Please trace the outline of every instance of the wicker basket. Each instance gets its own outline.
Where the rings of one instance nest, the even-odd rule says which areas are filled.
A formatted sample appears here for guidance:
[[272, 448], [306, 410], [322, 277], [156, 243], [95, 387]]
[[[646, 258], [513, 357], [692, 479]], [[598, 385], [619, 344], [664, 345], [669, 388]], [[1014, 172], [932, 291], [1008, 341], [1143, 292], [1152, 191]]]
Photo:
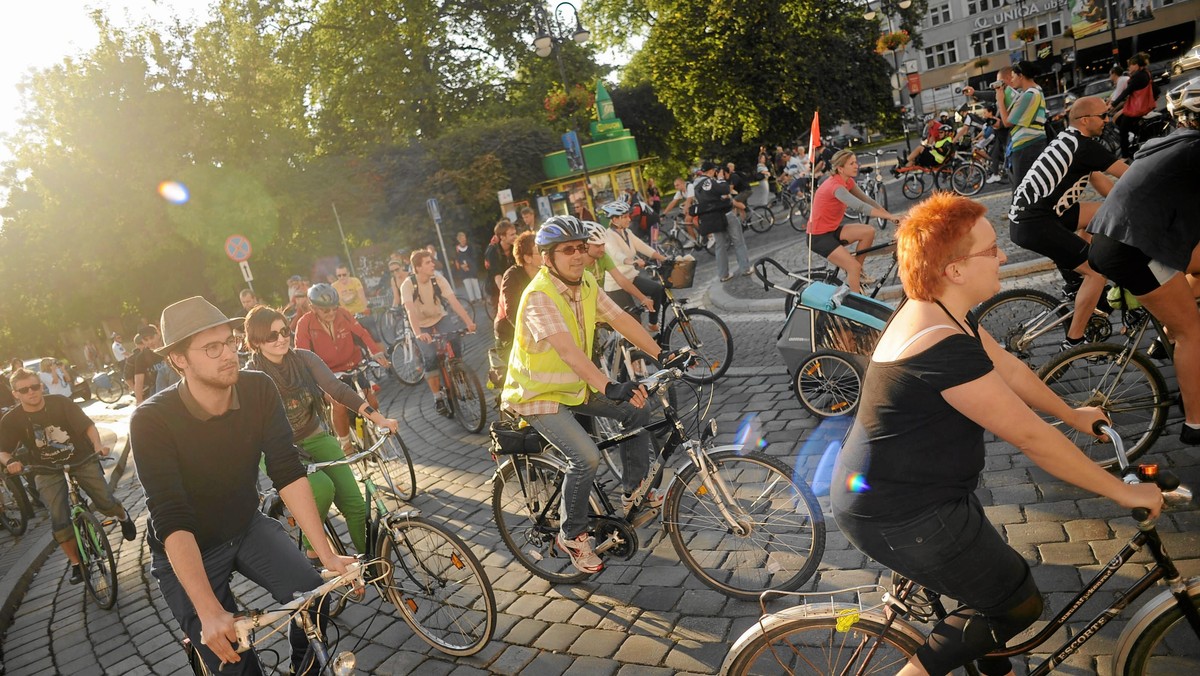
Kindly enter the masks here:
[[666, 287], [676, 289], [683, 289], [692, 287], [694, 281], [695, 269], [695, 260], [677, 259], [674, 262], [669, 274], [665, 278]]

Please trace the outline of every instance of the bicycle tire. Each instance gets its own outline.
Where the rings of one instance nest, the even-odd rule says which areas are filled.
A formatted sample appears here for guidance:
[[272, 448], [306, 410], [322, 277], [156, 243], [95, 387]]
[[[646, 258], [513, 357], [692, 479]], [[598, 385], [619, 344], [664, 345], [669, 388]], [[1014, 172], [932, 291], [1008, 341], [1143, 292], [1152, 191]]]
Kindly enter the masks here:
[[811, 354], [798, 365], [793, 381], [794, 390], [799, 403], [812, 414], [824, 418], [851, 415], [856, 411], [861, 396], [864, 373], [860, 363], [844, 353], [828, 350], [820, 350]]
[[125, 393], [125, 388], [122, 382], [110, 376], [107, 380], [110, 384], [106, 387], [100, 386], [94, 378], [91, 385], [93, 394], [102, 402], [108, 404], [116, 403]]
[[951, 186], [953, 191], [963, 196], [973, 196], [977, 194], [984, 188], [986, 173], [981, 166], [973, 162], [966, 162], [956, 167], [951, 175]]
[[758, 452], [743, 453], [735, 450], [709, 452], [707, 460], [726, 485], [743, 512], [752, 519], [748, 535], [742, 536], [732, 532], [724, 517], [705, 497], [710, 491], [695, 465], [688, 465], [679, 472], [666, 497], [664, 505], [664, 522], [673, 546], [684, 565], [706, 585], [728, 596], [744, 600], [756, 600], [761, 592], [771, 589], [789, 591], [798, 589], [816, 572], [825, 548], [825, 523], [821, 509], [810, 487], [805, 482], [793, 480], [791, 471], [777, 460]]
[[407, 330], [404, 335], [392, 346], [389, 356], [392, 371], [401, 382], [407, 385], [415, 385], [421, 382], [424, 377], [423, 363], [419, 348], [416, 344], [417, 339]]
[[685, 252], [683, 247], [679, 240], [673, 237], [668, 236], [659, 240], [657, 247], [660, 253], [669, 258], [683, 256]]
[[481, 432], [487, 420], [487, 402], [482, 385], [475, 374], [464, 366], [461, 361], [456, 359], [449, 367], [449, 374], [453, 382], [452, 390], [454, 411], [455, 417], [468, 432], [476, 434]]
[[[1125, 347], [1110, 343], [1094, 343], [1075, 347], [1062, 353], [1042, 366], [1037, 375], [1071, 407], [1099, 406], [1107, 412], [1115, 428], [1125, 441], [1127, 457], [1132, 462], [1148, 450], [1162, 432], [1166, 421], [1166, 412], [1173, 402], [1161, 373], [1148, 357], [1137, 351], [1130, 352], [1130, 358], [1124, 368], [1120, 363]], [[1063, 427], [1061, 431], [1098, 465], [1107, 469], [1117, 464], [1114, 447], [1075, 430]]]
[[[1123, 664], [1114, 664], [1112, 673], [1127, 676], [1139, 676], [1161, 674], [1182, 674], [1192, 672], [1200, 661], [1200, 641], [1177, 605], [1171, 604], [1163, 608], [1162, 612], [1147, 625], [1134, 640]], [[1200, 592], [1193, 591], [1189, 596], [1192, 605], [1200, 609]]]
[[106, 533], [97, 518], [91, 513], [87, 511], [76, 514], [75, 524], [79, 537], [81, 563], [86, 591], [96, 602], [101, 609], [107, 610], [112, 608], [116, 601], [118, 582], [113, 552]]
[[[924, 638], [906, 622], [894, 621], [885, 634], [885, 620], [876, 614], [856, 614], [857, 606], [840, 605], [830, 610], [843, 614], [810, 614], [806, 606], [799, 606], [768, 615], [752, 626], [735, 641], [725, 660], [720, 673], [726, 676], [777, 673], [825, 675], [832, 674], [894, 674], [902, 668], [924, 642]], [[871, 664], [860, 664], [859, 659], [870, 654]], [[857, 615], [858, 620], [846, 627], [847, 618]], [[875, 652], [868, 649], [879, 639]]]
[[415, 469], [409, 450], [400, 435], [392, 434], [383, 443], [381, 449], [384, 458], [397, 464], [399, 468], [396, 473], [388, 472], [388, 477], [391, 481], [391, 489], [398, 498], [406, 502], [411, 502], [419, 491]]
[[455, 534], [423, 517], [406, 516], [389, 518], [387, 537], [380, 539], [378, 556], [392, 564], [392, 578], [386, 588], [388, 597], [417, 635], [435, 649], [452, 656], [470, 656], [482, 650], [491, 639], [496, 626], [497, 610], [492, 586], [481, 563], [465, 542]]
[[28, 525], [27, 516], [31, 511], [23, 488], [17, 480], [10, 476], [5, 476], [0, 487], [0, 523], [14, 536], [19, 536], [25, 533]]
[[788, 208], [788, 222], [795, 231], [800, 232], [805, 232], [807, 228], [807, 224], [810, 213], [808, 200], [805, 196], [794, 196]]
[[397, 319], [396, 314], [385, 308], [381, 313], [376, 325], [379, 335], [386, 348], [390, 348], [397, 340], [399, 336], [397, 329], [402, 325]]
[[[863, 224], [869, 223], [870, 219], [870, 207], [864, 211], [852, 210], [847, 210], [846, 216], [856, 220]], [[875, 182], [869, 175], [864, 183], [866, 187], [861, 183], [859, 186], [868, 198], [875, 199]]]
[[676, 349], [686, 346], [691, 346], [698, 357], [696, 365], [683, 374], [684, 379], [694, 383], [706, 384], [714, 382], [725, 375], [734, 357], [734, 347], [732, 335], [727, 325], [715, 314], [706, 309], [683, 309], [683, 315], [674, 317], [666, 327], [663, 336], [668, 349]]
[[747, 222], [751, 230], [760, 234], [768, 232], [774, 226], [774, 217], [770, 209], [764, 206], [749, 208], [747, 218]]
[[[886, 210], [888, 209], [888, 201], [886, 185], [881, 181], [876, 181], [877, 189], [875, 196], [876, 201]], [[877, 225], [881, 230], [887, 226], [888, 220], [882, 217], [877, 217], [875, 220]]]
[[[1028, 363], [1041, 362], [1059, 351], [1061, 343], [1065, 338], [1069, 322], [1064, 321], [1056, 328], [1046, 331], [1034, 339], [1025, 338], [1029, 329], [1039, 317], [1061, 305], [1062, 301], [1050, 294], [1036, 289], [1012, 289], [999, 292], [976, 307], [973, 311], [979, 326], [984, 329], [1007, 351]], [[1064, 308], [1060, 316], [1070, 312], [1073, 308]]]
[[920, 174], [915, 172], [910, 172], [904, 179], [901, 186], [901, 192], [908, 200], [917, 200], [925, 191], [925, 184], [924, 180]]
[[932, 169], [933, 185], [934, 190], [948, 190], [953, 191], [953, 182], [952, 180], [953, 172], [957, 165], [957, 161], [951, 160]]
[[[545, 512], [545, 517], [540, 516], [547, 499], [559, 492], [564, 474], [563, 466], [541, 457], [517, 455], [499, 469], [494, 477], [492, 502], [494, 519], [503, 542], [518, 562], [537, 576], [556, 584], [571, 584], [580, 582], [592, 576], [576, 569], [567, 554], [557, 549], [555, 541], [560, 525], [559, 513], [561, 502], [557, 497]], [[522, 480], [517, 479], [519, 470]]]

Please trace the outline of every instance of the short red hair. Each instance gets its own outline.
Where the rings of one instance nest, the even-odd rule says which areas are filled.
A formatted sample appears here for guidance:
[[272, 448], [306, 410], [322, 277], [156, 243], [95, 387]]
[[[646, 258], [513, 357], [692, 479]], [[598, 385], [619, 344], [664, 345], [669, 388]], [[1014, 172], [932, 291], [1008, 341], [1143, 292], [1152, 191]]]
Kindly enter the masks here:
[[972, 244], [968, 236], [977, 221], [987, 213], [987, 208], [979, 202], [948, 192], [935, 192], [930, 198], [912, 208], [900, 223], [896, 236], [899, 276], [906, 295], [911, 299], [927, 301], [933, 300], [942, 288], [944, 268], [955, 259], [967, 255]]

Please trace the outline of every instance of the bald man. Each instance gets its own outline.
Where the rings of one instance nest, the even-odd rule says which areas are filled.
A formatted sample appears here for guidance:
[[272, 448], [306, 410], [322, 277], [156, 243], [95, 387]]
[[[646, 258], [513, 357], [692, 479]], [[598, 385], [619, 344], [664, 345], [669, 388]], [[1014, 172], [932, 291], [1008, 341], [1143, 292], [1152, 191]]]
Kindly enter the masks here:
[[1102, 202], [1080, 201], [1089, 183], [1104, 197], [1114, 184], [1104, 173], [1118, 179], [1128, 168], [1124, 162], [1094, 139], [1100, 135], [1108, 118], [1107, 105], [1098, 97], [1083, 97], [1076, 101], [1069, 114], [1070, 127], [1048, 144], [1036, 159], [1015, 191], [1009, 214], [1011, 239], [1015, 244], [1050, 258], [1062, 269], [1076, 271], [1085, 278], [1076, 295], [1075, 311], [1063, 345], [1064, 349], [1082, 342], [1085, 328], [1103, 290], [1105, 279], [1087, 264], [1088, 236], [1083, 232]]

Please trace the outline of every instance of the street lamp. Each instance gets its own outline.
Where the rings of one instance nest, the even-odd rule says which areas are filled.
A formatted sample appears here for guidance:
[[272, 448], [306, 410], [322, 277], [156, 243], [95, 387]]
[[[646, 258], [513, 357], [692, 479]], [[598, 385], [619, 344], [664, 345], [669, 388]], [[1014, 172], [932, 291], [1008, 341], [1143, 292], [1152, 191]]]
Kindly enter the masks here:
[[[901, 77], [901, 73], [897, 54], [895, 49], [891, 50], [894, 67], [897, 89], [899, 93], [899, 99], [903, 104], [904, 96], [904, 85]], [[906, 151], [911, 151], [911, 146], [909, 140], [909, 134], [908, 125], [902, 112], [901, 117], [901, 123], [904, 130], [905, 138]], [[863, 16], [867, 21], [874, 21], [879, 12], [871, 8], [868, 0], [867, 9]], [[912, 4], [912, 0], [901, 0], [898, 4], [899, 9], [908, 9]], [[893, 29], [890, 17], [886, 12], [882, 12], [883, 17], [887, 23], [889, 33], [893, 32]], [[911, 107], [911, 96], [910, 98], [910, 109]], [[882, 1], [880, 5], [882, 10]]]
[[[547, 13], [545, 7], [539, 4], [535, 8], [536, 36], [532, 42], [536, 55], [543, 58], [549, 57], [552, 53], [556, 56], [565, 93], [569, 93], [569, 89], [561, 53], [560, 45], [569, 39], [580, 45], [590, 41], [590, 32], [583, 27], [577, 9], [568, 2], [564, 1], [557, 4], [552, 12]], [[570, 21], [564, 21], [561, 15], [568, 12], [574, 20], [574, 29], [571, 33]]]

